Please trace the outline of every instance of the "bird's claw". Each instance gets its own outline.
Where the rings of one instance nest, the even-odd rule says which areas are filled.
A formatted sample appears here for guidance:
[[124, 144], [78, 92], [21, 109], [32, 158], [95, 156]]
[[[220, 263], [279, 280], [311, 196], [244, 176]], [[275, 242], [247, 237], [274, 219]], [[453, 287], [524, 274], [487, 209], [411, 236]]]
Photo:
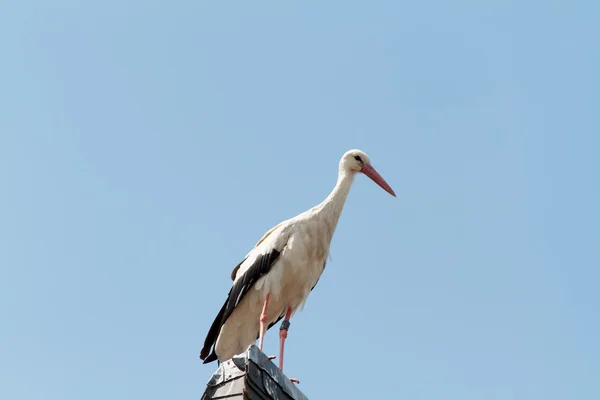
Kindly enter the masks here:
[[291, 382], [298, 384], [301, 382], [297, 379], [295, 378], [294, 378], [289, 378]]
[[273, 355], [271, 356], [266, 357], [270, 360], [272, 360], [276, 358], [277, 357]]

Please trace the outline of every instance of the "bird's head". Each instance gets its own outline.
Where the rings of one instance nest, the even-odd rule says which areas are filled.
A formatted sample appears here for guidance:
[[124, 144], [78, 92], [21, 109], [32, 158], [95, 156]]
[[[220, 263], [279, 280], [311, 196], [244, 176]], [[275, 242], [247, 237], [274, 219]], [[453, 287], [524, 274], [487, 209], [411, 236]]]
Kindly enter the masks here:
[[340, 161], [340, 168], [350, 173], [363, 173], [391, 195], [396, 196], [393, 190], [389, 185], [374, 168], [371, 164], [368, 155], [362, 151], [357, 149], [353, 149], [346, 152], [342, 157]]

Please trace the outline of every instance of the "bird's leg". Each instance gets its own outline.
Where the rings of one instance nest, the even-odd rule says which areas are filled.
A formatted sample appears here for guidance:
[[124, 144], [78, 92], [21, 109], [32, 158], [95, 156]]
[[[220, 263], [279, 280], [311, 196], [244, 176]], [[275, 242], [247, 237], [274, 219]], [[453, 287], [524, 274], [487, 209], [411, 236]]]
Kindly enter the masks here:
[[285, 341], [287, 337], [288, 330], [290, 326], [289, 320], [291, 316], [292, 309], [288, 308], [286, 313], [285, 318], [281, 325], [280, 330], [280, 351], [279, 368], [283, 373], [284, 350]]
[[[279, 368], [283, 373], [283, 366], [284, 348], [285, 340], [287, 337], [287, 333], [290, 326], [290, 321], [289, 321], [292, 312], [291, 308], [288, 308], [286, 313], [285, 318], [281, 325], [280, 330], [280, 353]], [[295, 378], [290, 378], [290, 381], [299, 384], [299, 380]]]
[[259, 343], [259, 348], [262, 352], [263, 345], [263, 341], [266, 329], [267, 317], [267, 310], [268, 302], [270, 297], [270, 293], [267, 293], [265, 300], [260, 318], [260, 322]]

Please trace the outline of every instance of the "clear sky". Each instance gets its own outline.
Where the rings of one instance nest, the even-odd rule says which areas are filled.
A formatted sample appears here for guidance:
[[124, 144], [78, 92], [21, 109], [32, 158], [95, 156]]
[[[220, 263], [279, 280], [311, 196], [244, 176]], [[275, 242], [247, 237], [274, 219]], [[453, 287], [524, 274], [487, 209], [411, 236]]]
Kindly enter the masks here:
[[[312, 399], [553, 400], [600, 398], [600, 176], [600, 3], [593, 1], [210, 1], [4, 1], [0, 18], [0, 399], [198, 399], [217, 364], [203, 365], [198, 357], [205, 334], [231, 287], [230, 272], [267, 229], [323, 200], [335, 184], [339, 158], [348, 149], [361, 148], [398, 194], [394, 199], [362, 175], [356, 179], [333, 240], [331, 261], [303, 311], [293, 318], [287, 344], [286, 373], [301, 380], [300, 389]], [[268, 331], [265, 352], [278, 354], [278, 330]]]

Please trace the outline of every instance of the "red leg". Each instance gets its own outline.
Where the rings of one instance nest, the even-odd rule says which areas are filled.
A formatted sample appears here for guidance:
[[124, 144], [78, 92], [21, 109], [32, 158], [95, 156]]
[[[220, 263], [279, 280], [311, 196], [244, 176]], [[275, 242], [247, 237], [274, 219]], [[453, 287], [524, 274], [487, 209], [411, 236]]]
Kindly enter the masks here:
[[260, 318], [260, 322], [259, 343], [259, 348], [262, 352], [263, 345], [263, 341], [266, 329], [267, 317], [267, 313], [266, 315], [268, 303], [270, 297], [270, 293], [269, 292], [266, 296], [262, 311]]
[[279, 369], [283, 372], [284, 350], [284, 346], [290, 324], [289, 320], [292, 312], [291, 308], [288, 308], [286, 313], [285, 318], [281, 325], [280, 330], [280, 350]]

